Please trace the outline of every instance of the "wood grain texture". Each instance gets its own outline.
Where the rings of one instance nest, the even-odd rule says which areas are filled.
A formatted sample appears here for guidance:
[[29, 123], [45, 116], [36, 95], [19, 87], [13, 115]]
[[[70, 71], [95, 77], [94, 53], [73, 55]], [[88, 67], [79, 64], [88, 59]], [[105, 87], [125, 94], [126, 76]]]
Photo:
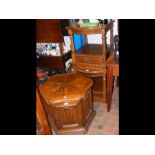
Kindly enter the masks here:
[[87, 132], [89, 126], [94, 117], [95, 113], [93, 106], [92, 95], [92, 87], [93, 83], [92, 79], [86, 77], [79, 73], [72, 73], [68, 74], [53, 75], [46, 83], [39, 86], [40, 92], [42, 96], [46, 102], [46, 106], [48, 109], [48, 113], [49, 113], [52, 120], [52, 126], [56, 134], [78, 134]]
[[62, 43], [63, 41], [63, 37], [61, 31], [61, 26], [60, 19], [37, 19], [36, 32], [36, 41], [39, 43], [45, 42], [46, 43], [53, 43], [51, 42], [55, 43], [57, 42]]
[[65, 72], [65, 62], [71, 58], [71, 52], [67, 53], [68, 54], [63, 54], [63, 48], [62, 44], [63, 42], [63, 38], [61, 30], [61, 23], [60, 19], [39, 19], [37, 20], [36, 29], [36, 42], [39, 43], [59, 43], [60, 50], [61, 56], [40, 56], [39, 60], [38, 58], [37, 61], [37, 67], [44, 68], [42, 69], [57, 70], [64, 70]]
[[46, 116], [42, 103], [38, 93], [36, 89], [36, 108], [37, 122], [36, 121], [37, 125], [36, 123], [37, 133], [39, 135], [49, 135], [53, 134]]
[[[68, 26], [67, 28], [71, 39], [71, 48], [72, 46], [73, 48], [74, 44], [72, 37], [73, 34], [83, 34], [85, 37], [85, 45], [81, 48], [76, 51], [75, 51], [74, 47], [72, 51], [73, 52], [72, 56], [74, 57], [74, 65], [75, 71], [76, 71], [80, 72], [89, 77], [92, 77], [93, 80], [96, 77], [101, 80], [103, 81], [98, 84], [98, 82], [94, 82], [93, 91], [93, 99], [97, 101], [101, 101], [105, 103], [108, 103], [106, 102], [107, 94], [107, 62], [111, 62], [112, 61], [113, 49], [113, 25], [114, 21], [111, 21], [111, 22], [105, 25], [93, 27], [80, 27], [76, 24], [70, 24], [69, 28]], [[101, 45], [97, 44], [89, 44], [88, 45], [86, 36], [92, 34], [101, 34], [102, 43]], [[110, 32], [110, 45], [108, 45], [106, 39], [106, 35], [109, 30]]]

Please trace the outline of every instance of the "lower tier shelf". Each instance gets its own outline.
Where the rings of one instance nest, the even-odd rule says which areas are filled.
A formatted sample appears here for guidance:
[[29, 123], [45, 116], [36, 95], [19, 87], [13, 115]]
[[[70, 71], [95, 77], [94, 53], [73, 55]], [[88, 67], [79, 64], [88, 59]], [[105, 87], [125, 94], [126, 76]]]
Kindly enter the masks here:
[[92, 88], [93, 96], [93, 100], [100, 103], [104, 103], [107, 104], [107, 99], [105, 94], [106, 92], [106, 87], [104, 87], [103, 81], [103, 77], [101, 76], [96, 76], [98, 77], [94, 76], [96, 77], [90, 76], [88, 75], [90, 74], [81, 73], [84, 75], [92, 79], [94, 83]]

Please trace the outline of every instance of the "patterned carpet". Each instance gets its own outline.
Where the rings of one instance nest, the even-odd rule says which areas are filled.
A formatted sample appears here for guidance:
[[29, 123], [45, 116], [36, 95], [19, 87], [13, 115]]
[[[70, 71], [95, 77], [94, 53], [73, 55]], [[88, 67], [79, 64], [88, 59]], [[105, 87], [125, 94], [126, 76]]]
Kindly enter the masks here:
[[94, 103], [94, 107], [96, 111], [96, 115], [87, 133], [87, 135], [118, 135], [119, 133], [119, 102], [119, 89], [118, 87], [114, 87], [113, 97], [112, 101], [111, 108], [110, 112], [107, 112], [107, 108], [106, 104], [104, 104]]

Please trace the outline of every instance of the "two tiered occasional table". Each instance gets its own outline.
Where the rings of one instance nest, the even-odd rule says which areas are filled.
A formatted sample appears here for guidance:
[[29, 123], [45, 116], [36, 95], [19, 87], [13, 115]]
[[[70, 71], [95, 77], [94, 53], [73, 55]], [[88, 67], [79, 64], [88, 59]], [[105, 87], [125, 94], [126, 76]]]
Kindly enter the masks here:
[[[69, 35], [70, 35], [71, 46], [73, 66], [75, 70], [84, 74], [89, 77], [90, 77], [94, 80], [93, 91], [93, 99], [102, 103], [107, 103], [107, 64], [112, 60], [113, 52], [114, 54], [113, 39], [113, 25], [114, 21], [111, 20], [108, 24], [100, 26], [92, 27], [80, 27], [76, 24], [72, 24], [71, 23], [69, 27], [67, 27]], [[74, 45], [74, 41], [72, 35], [74, 34], [80, 34], [84, 35], [85, 39], [85, 43], [83, 47], [75, 51]], [[91, 35], [93, 34], [101, 34], [102, 38], [102, 44], [89, 44], [87, 39], [87, 35]], [[110, 44], [107, 44], [106, 37], [106, 35], [109, 30], [110, 32]]]

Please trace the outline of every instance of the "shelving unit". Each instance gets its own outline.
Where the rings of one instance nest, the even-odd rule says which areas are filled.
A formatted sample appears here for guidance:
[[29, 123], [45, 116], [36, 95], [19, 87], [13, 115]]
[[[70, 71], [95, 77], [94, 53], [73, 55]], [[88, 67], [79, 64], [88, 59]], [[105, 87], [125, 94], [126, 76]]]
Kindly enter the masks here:
[[65, 73], [65, 62], [71, 59], [71, 53], [69, 52], [64, 54], [63, 51], [63, 39], [61, 27], [61, 23], [60, 19], [37, 19], [36, 26], [36, 39], [37, 43], [59, 43], [60, 51], [61, 56], [49, 56], [47, 55], [39, 56], [36, 61], [37, 61], [37, 67], [44, 68], [42, 69], [57, 70], [63, 70]]
[[[84, 74], [89, 77], [90, 77], [94, 80], [93, 91], [93, 96], [94, 100], [99, 101], [102, 103], [108, 103], [106, 102], [107, 96], [106, 92], [107, 86], [106, 88], [107, 78], [107, 63], [111, 61], [114, 52], [113, 41], [113, 25], [114, 21], [112, 19], [108, 24], [100, 26], [92, 27], [80, 27], [76, 24], [74, 23], [67, 27], [69, 35], [70, 35], [71, 47], [71, 51], [73, 66], [75, 70]], [[85, 44], [83, 47], [76, 51], [74, 47], [73, 33], [74, 34], [80, 34], [84, 35], [85, 39]], [[91, 35], [92, 34], [101, 34], [102, 36], [102, 44], [88, 44], [87, 35]], [[109, 30], [110, 32], [110, 45], [108, 45], [106, 39], [106, 35]]]
[[38, 56], [37, 61], [37, 67], [38, 67], [51, 70], [63, 70], [65, 72], [66, 67], [65, 62], [67, 62], [70, 58], [71, 60], [71, 53], [69, 50], [67, 53], [63, 53], [63, 43], [59, 43], [60, 51], [61, 55], [57, 56], [47, 55], [42, 55]]

